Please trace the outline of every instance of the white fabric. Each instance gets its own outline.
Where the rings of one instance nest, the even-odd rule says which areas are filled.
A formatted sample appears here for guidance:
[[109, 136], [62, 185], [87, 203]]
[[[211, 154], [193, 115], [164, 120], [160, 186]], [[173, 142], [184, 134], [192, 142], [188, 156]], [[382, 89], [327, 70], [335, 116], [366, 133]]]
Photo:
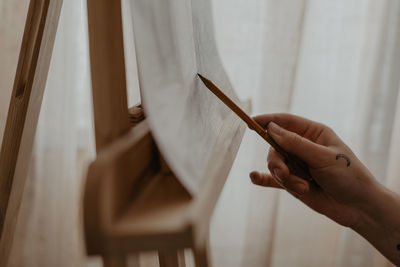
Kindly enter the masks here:
[[[214, 20], [220, 54], [235, 89], [242, 99], [249, 98], [253, 100], [254, 113], [289, 111], [324, 122], [336, 130], [382, 182], [387, 182], [392, 189], [400, 192], [399, 162], [400, 158], [400, 101], [398, 96], [400, 71], [399, 19], [400, 3], [394, 0], [355, 0], [351, 1], [311, 0], [306, 1], [274, 0], [213, 0]], [[86, 164], [93, 155], [93, 143], [89, 83], [86, 13], [84, 1], [66, 0], [64, 5], [38, 131], [31, 172], [23, 202], [12, 259], [13, 266], [86, 266], [80, 225], [79, 204]], [[213, 217], [211, 228], [212, 253], [215, 266], [383, 266], [385, 260], [363, 239], [304, 207], [286, 193], [252, 186], [248, 178], [248, 172], [254, 169], [265, 170], [266, 144], [252, 132], [247, 132], [240, 150]], [[23, 22], [15, 23], [15, 17], [6, 16], [7, 12], [18, 10], [21, 21], [25, 19], [26, 10], [12, 1], [0, 1], [0, 61], [9, 64], [9, 68], [1, 67], [1, 105], [0, 126], [4, 123], [12, 81]], [[137, 85], [134, 63], [130, 56], [128, 83], [132, 92]], [[133, 92], [131, 103], [136, 103], [138, 94]], [[16, 25], [20, 29], [18, 36], [10, 25]], [[134, 56], [133, 49], [127, 48], [129, 55]], [[125, 43], [133, 43], [132, 36]], [[93, 266], [98, 266], [97, 262], [89, 262]]]
[[196, 74], [199, 73], [210, 79], [223, 89], [225, 93], [235, 100], [237, 99], [219, 57], [214, 38], [212, 13], [210, 0], [195, 1], [179, 0], [132, 0], [131, 5], [132, 22], [136, 52], [138, 73], [143, 104], [154, 138], [171, 169], [186, 188], [192, 195], [196, 195], [204, 179], [205, 170], [222, 125], [223, 120], [229, 111], [205, 86]]
[[[367, 164], [379, 180], [384, 181], [392, 132], [395, 103], [397, 97], [399, 80], [398, 57], [399, 5], [394, 1], [295, 1], [253, 1], [216, 1], [215, 8], [220, 20], [216, 21], [221, 53], [238, 95], [254, 98], [256, 113], [288, 111], [323, 122], [334, 128]], [[277, 201], [271, 190], [249, 188], [244, 195], [242, 186], [233, 196], [223, 195], [220, 201], [220, 210], [224, 210], [224, 216], [216, 217], [214, 225], [223, 225], [226, 220], [236, 221], [247, 209], [247, 217], [241, 225], [237, 222], [235, 232], [236, 237], [230, 236], [229, 241], [222, 243], [229, 230], [224, 233], [222, 227], [214, 226], [214, 240], [220, 240], [218, 245], [229, 250], [236, 249], [234, 266], [379, 266], [382, 259], [367, 242], [352, 232], [348, 231], [310, 210], [287, 194], [281, 192]], [[242, 163], [241, 170], [232, 172], [230, 182], [244, 183], [246, 173], [245, 168], [249, 171], [260, 161], [264, 162], [266, 150], [258, 143], [254, 151], [239, 153], [238, 160], [246, 157], [249, 164]], [[225, 210], [232, 202], [241, 204], [228, 215]], [[214, 257], [221, 262], [228, 261], [229, 257], [222, 253]], [[390, 158], [397, 163], [400, 158]], [[399, 137], [393, 135], [392, 142]], [[246, 139], [250, 143], [259, 141]], [[227, 184], [225, 192], [230, 191]], [[263, 231], [266, 236], [259, 236]]]

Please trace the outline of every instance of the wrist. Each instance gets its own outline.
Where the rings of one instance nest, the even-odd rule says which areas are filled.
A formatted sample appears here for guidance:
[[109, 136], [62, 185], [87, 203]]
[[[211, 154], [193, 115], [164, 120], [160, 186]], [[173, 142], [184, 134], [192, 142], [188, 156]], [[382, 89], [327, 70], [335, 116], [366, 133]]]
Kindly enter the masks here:
[[400, 199], [398, 195], [383, 186], [377, 182], [375, 182], [374, 188], [371, 192], [370, 197], [365, 205], [358, 210], [359, 214], [357, 223], [351, 227], [355, 231], [361, 235], [371, 243], [389, 259], [393, 262], [399, 263], [400, 257], [400, 252], [397, 248], [400, 243], [400, 217], [399, 213], [400, 207]]
[[367, 226], [374, 227], [380, 227], [382, 224], [386, 227], [393, 225], [400, 226], [400, 216], [398, 215], [400, 207], [400, 200], [399, 196], [382, 185], [376, 182], [373, 188], [370, 192], [369, 197], [365, 204], [359, 207], [358, 211], [359, 213], [359, 220], [354, 227], [357, 228], [362, 228]]

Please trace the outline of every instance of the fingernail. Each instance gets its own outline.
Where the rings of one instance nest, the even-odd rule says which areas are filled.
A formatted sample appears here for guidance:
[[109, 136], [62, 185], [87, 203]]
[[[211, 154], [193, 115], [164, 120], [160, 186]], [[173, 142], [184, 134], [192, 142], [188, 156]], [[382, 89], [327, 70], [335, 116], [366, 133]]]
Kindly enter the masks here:
[[268, 130], [272, 133], [277, 135], [281, 135], [281, 130], [280, 126], [279, 126], [275, 123], [274, 122], [270, 122], [268, 125]]
[[305, 185], [302, 183], [298, 183], [294, 184], [294, 191], [297, 193], [301, 195], [305, 193], [306, 189], [306, 185]]
[[283, 183], [283, 182], [280, 176], [279, 175], [278, 169], [277, 171], [276, 169], [272, 171], [274, 172], [272, 173], [275, 179], [281, 184]]

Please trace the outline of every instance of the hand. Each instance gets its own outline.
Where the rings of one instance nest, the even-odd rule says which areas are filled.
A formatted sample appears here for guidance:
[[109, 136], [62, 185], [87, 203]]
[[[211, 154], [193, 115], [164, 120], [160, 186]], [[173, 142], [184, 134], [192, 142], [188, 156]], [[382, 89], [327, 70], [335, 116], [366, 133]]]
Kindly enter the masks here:
[[258, 115], [255, 120], [262, 126], [268, 130], [273, 139], [286, 151], [297, 156], [307, 163], [314, 181], [310, 183], [300, 178], [294, 173], [290, 173], [281, 155], [271, 148], [268, 155], [268, 168], [272, 174], [253, 172], [249, 175], [253, 183], [258, 185], [285, 189], [294, 196], [316, 211], [325, 215], [340, 224], [351, 228], [364, 237], [384, 255], [396, 265], [400, 267], [400, 197], [377, 182], [373, 176], [351, 151], [329, 127], [300, 117], [287, 114]]
[[309, 183], [290, 172], [281, 155], [271, 147], [267, 158], [269, 171], [272, 175], [264, 173], [252, 172], [250, 176], [253, 183], [258, 185], [285, 189], [294, 196], [316, 211], [327, 216], [341, 225], [351, 227], [359, 222], [362, 211], [370, 207], [371, 199], [371, 192], [375, 190], [377, 183], [371, 174], [352, 152], [328, 126], [296, 116], [287, 114], [258, 115], [255, 119], [261, 126], [267, 129], [274, 140], [286, 151], [297, 156], [307, 163], [314, 182]]

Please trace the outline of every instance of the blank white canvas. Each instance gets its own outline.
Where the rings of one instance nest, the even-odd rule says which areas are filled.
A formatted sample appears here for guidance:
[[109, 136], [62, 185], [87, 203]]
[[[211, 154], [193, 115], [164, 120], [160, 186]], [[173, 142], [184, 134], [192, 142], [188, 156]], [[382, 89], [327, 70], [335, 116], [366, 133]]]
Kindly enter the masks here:
[[203, 84], [196, 74], [200, 73], [211, 80], [233, 99], [238, 100], [221, 63], [215, 43], [211, 5], [209, 0], [131, 0], [131, 10], [142, 102], [154, 137], [162, 153], [172, 170], [189, 192], [194, 195], [200, 186], [211, 152], [221, 128], [223, 120], [229, 111]]

